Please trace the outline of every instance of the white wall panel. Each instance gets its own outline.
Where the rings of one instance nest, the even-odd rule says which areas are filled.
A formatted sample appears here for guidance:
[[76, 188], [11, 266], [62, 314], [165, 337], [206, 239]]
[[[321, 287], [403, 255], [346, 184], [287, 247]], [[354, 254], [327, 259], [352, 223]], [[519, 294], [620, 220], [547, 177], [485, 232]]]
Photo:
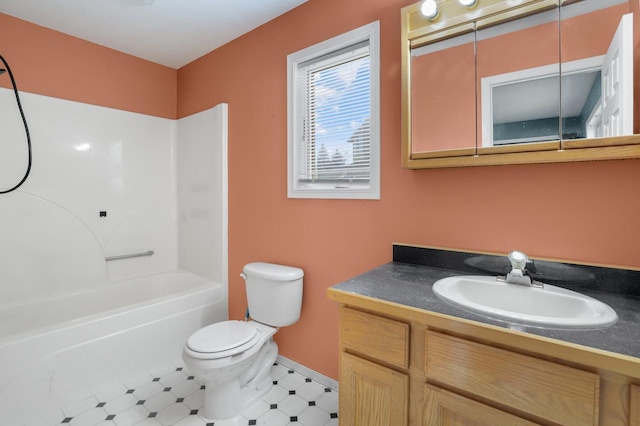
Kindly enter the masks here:
[[221, 104], [213, 108], [178, 120], [177, 135], [177, 159], [179, 268], [183, 269], [222, 284], [227, 288], [227, 124], [228, 108], [227, 104]]
[[[176, 268], [177, 264], [177, 241], [175, 175], [175, 120], [166, 119], [21, 92], [21, 99], [31, 132], [33, 148], [33, 163], [31, 175], [22, 187], [8, 195], [0, 195], [0, 210], [3, 215], [0, 222], [0, 257], [3, 261], [0, 270], [0, 299], [10, 293], [15, 300], [22, 296], [79, 290], [84, 279], [107, 280], [104, 256], [136, 251], [140, 248], [157, 251], [158, 257], [126, 260], [127, 266], [113, 266], [116, 278]], [[7, 189], [17, 183], [24, 172], [26, 157], [24, 128], [16, 107], [13, 91], [0, 88], [0, 190]], [[100, 217], [99, 211], [107, 211], [107, 217]]]

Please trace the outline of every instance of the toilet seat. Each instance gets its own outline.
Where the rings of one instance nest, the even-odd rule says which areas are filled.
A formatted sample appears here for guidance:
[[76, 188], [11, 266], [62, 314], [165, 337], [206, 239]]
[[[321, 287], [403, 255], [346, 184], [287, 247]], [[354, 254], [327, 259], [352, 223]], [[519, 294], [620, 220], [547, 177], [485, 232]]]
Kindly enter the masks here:
[[201, 359], [213, 359], [222, 358], [242, 353], [256, 344], [260, 340], [261, 334], [260, 330], [246, 322], [232, 320], [212, 324], [197, 331], [190, 336], [187, 341], [186, 347], [193, 357]]

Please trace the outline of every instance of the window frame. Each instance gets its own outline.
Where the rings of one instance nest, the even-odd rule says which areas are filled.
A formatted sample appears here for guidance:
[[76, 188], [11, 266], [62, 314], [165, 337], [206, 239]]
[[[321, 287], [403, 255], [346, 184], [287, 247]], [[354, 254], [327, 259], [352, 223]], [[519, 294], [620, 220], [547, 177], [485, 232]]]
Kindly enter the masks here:
[[[296, 52], [287, 56], [287, 84], [288, 92], [287, 96], [288, 122], [288, 198], [347, 199], [380, 199], [380, 63], [379, 20]], [[298, 180], [298, 169], [297, 158], [302, 132], [300, 115], [304, 113], [298, 102], [297, 80], [300, 65], [318, 60], [339, 51], [368, 41], [369, 47], [370, 75], [370, 164], [370, 176], [368, 185], [353, 185], [345, 188], [343, 184], [329, 183], [308, 183], [301, 187]]]

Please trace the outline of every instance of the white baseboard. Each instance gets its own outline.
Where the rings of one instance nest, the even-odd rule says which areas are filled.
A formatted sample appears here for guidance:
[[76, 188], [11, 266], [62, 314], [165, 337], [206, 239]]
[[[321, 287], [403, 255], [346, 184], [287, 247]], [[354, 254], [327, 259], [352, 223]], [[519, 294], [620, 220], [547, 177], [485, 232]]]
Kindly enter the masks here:
[[338, 392], [339, 385], [338, 381], [334, 380], [303, 365], [289, 359], [281, 355], [278, 355], [276, 362], [281, 365], [291, 369], [311, 379], [320, 384], [330, 388]]

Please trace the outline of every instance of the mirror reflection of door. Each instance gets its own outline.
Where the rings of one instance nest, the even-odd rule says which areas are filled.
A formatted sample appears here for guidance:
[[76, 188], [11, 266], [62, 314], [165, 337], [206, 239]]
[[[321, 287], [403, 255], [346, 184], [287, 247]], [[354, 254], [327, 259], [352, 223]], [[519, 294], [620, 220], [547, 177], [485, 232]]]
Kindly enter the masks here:
[[[629, 12], [628, 0], [585, 0], [561, 7], [562, 61], [562, 86], [561, 88], [563, 125], [562, 140], [633, 135], [633, 16]], [[580, 63], [589, 64], [581, 69]]]
[[602, 85], [603, 89], [602, 102], [602, 118], [603, 136], [616, 136], [629, 135], [633, 133], [633, 47], [632, 43], [633, 35], [633, 14], [625, 14], [621, 20], [604, 60], [602, 70]]
[[[549, 11], [478, 32], [479, 123], [482, 123], [479, 146], [486, 147], [548, 141], [631, 135], [633, 131], [633, 24], [627, 0], [586, 0], [560, 7], [561, 62], [547, 63], [539, 53], [541, 44], [554, 44], [555, 40], [525, 39], [523, 34], [554, 25], [554, 11]], [[538, 51], [537, 62], [532, 61], [529, 67], [518, 67], [503, 73], [484, 71], [482, 43], [502, 35], [509, 34], [510, 39], [520, 38], [522, 50], [532, 53]], [[513, 59], [501, 62], [516, 63], [519, 57], [511, 55]], [[547, 62], [552, 58], [547, 54], [543, 54]], [[491, 56], [492, 63], [501, 63]], [[508, 58], [510, 54], [505, 50], [504, 56]], [[547, 31], [547, 35], [556, 33]]]

